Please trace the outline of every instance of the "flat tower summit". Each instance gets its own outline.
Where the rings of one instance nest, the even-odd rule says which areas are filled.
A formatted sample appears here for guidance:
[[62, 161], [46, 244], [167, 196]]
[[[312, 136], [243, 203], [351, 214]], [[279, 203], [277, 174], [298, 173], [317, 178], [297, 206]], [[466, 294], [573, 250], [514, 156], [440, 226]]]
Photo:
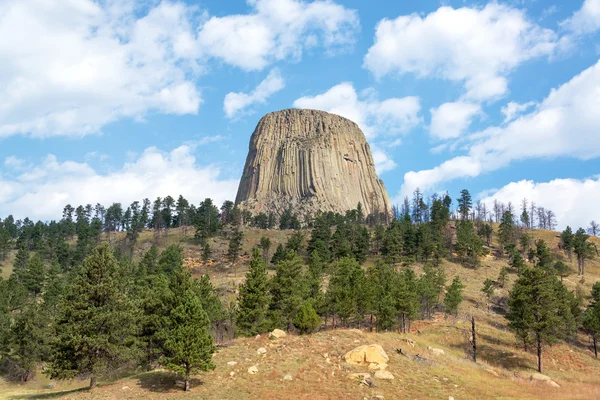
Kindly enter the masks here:
[[301, 216], [330, 211], [342, 213], [355, 208], [361, 202], [364, 215], [383, 213], [391, 215], [390, 201], [383, 182], [377, 177], [370, 149], [363, 133], [355, 123], [340, 116], [321, 111], [302, 109], [287, 109], [267, 114], [261, 118], [250, 139], [249, 151], [236, 197], [236, 204], [254, 213], [274, 213], [280, 216], [288, 207]]

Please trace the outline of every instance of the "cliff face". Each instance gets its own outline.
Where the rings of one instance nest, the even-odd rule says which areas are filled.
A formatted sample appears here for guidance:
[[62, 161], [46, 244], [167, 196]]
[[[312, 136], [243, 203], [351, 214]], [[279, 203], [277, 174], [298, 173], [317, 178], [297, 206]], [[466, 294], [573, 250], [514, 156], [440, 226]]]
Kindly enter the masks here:
[[289, 206], [299, 215], [314, 214], [319, 210], [344, 213], [361, 203], [365, 215], [376, 212], [391, 213], [390, 201], [383, 183], [377, 176], [369, 146], [362, 132], [356, 124], [349, 120], [339, 116], [316, 110], [289, 109], [265, 115], [259, 122], [251, 138], [248, 154], [235, 202], [255, 214], [260, 212], [282, 214]]

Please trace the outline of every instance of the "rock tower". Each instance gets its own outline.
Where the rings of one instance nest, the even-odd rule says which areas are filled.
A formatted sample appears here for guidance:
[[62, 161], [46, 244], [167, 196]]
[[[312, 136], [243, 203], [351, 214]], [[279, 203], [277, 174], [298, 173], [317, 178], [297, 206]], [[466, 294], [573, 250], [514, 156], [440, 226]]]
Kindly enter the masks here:
[[355, 123], [340, 116], [320, 111], [303, 109], [289, 109], [266, 114], [259, 122], [250, 140], [249, 150], [235, 203], [255, 214], [262, 212], [280, 215], [289, 207], [300, 216], [313, 215], [318, 211], [330, 211], [342, 213], [355, 208], [361, 202], [364, 215], [379, 213], [391, 214], [390, 201], [383, 182], [377, 177], [372, 156], [364, 135]]

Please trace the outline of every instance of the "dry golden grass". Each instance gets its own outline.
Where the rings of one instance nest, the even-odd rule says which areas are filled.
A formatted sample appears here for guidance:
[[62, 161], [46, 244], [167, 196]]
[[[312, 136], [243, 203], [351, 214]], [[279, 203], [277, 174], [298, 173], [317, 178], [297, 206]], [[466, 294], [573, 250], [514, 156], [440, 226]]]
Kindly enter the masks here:
[[[514, 336], [507, 328], [500, 306], [517, 275], [510, 271], [506, 288], [498, 288], [490, 305], [480, 291], [485, 278], [496, 279], [506, 261], [489, 256], [483, 259], [478, 269], [467, 268], [450, 261], [443, 261], [449, 282], [455, 274], [465, 283], [464, 298], [458, 320], [437, 315], [434, 321], [415, 322], [413, 333], [406, 335], [394, 333], [359, 333], [354, 330], [323, 331], [309, 336], [293, 336], [271, 341], [264, 334], [259, 338], [239, 338], [215, 354], [214, 361], [217, 367], [214, 371], [198, 375], [190, 393], [183, 393], [176, 376], [164, 371], [154, 371], [103, 384], [91, 393], [85, 390], [88, 381], [58, 382], [55, 389], [46, 389], [50, 381], [40, 375], [33, 381], [23, 385], [0, 381], [0, 399], [236, 399], [371, 399], [380, 394], [387, 399], [447, 399], [450, 395], [457, 399], [600, 399], [600, 360], [594, 358], [587, 337], [580, 333], [574, 343], [555, 345], [544, 352], [545, 372], [562, 387], [552, 388], [543, 383], [532, 383], [528, 377], [535, 371], [536, 356], [518, 347]], [[273, 253], [278, 243], [284, 243], [292, 232], [252, 230], [245, 231], [244, 255], [235, 267], [225, 262], [193, 265], [194, 274], [208, 274], [229, 300], [234, 297], [233, 291], [242, 280], [247, 269], [248, 254], [263, 235], [271, 238]], [[347, 365], [342, 358], [344, 353], [360, 344], [381, 343], [390, 358], [388, 370], [397, 378], [392, 381], [377, 380], [375, 388], [369, 388], [345, 377], [352, 372], [367, 372], [367, 368]], [[576, 264], [569, 263], [573, 272], [564, 282], [572, 289], [581, 286], [587, 296], [593, 283], [600, 279], [600, 258], [588, 261], [585, 281], [576, 276]], [[161, 249], [170, 244], [181, 244], [187, 258], [199, 259], [201, 247], [191, 239], [191, 230], [186, 238], [180, 230], [174, 230], [158, 243]], [[478, 364], [470, 361], [470, 315], [475, 316], [478, 330]], [[557, 257], [566, 258], [558, 248], [558, 233], [548, 231], [533, 231], [534, 237], [546, 240]], [[221, 259], [227, 251], [227, 239], [219, 237], [211, 241], [214, 258]], [[154, 241], [153, 232], [142, 232], [135, 256], [139, 257]], [[411, 357], [418, 354], [427, 360], [421, 363], [395, 352], [398, 347]], [[428, 346], [444, 349], [445, 355], [436, 357], [426, 350]], [[418, 343], [415, 348], [409, 347], [401, 338], [410, 337]], [[247, 368], [256, 364], [260, 370], [257, 375], [247, 374]], [[256, 354], [258, 347], [266, 347], [268, 351], [265, 357]], [[294, 381], [283, 381], [285, 374], [293, 375]], [[238, 361], [234, 368], [226, 366], [228, 361]], [[593, 242], [600, 246], [599, 238], [592, 238]]]

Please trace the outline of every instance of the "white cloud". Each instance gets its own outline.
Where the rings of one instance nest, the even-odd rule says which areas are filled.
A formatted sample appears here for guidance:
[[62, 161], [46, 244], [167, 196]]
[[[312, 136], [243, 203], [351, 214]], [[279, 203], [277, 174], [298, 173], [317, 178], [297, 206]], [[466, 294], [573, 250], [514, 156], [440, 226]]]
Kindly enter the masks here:
[[373, 91], [365, 91], [360, 97], [350, 82], [344, 82], [333, 87], [326, 92], [313, 97], [307, 96], [298, 99], [293, 103], [294, 107], [316, 109], [336, 114], [349, 119], [358, 124], [368, 138], [373, 139], [379, 136], [393, 136], [405, 133], [423, 121], [419, 115], [420, 107], [419, 98], [411, 96], [402, 98], [391, 98], [381, 101], [377, 100]]
[[389, 74], [413, 73], [420, 77], [438, 77], [453, 81], [464, 82], [467, 98], [477, 100], [488, 99], [503, 95], [507, 92], [507, 75], [520, 64], [530, 59], [551, 54], [557, 45], [557, 35], [551, 30], [543, 28], [528, 19], [523, 11], [496, 3], [491, 3], [482, 8], [460, 8], [442, 7], [423, 18], [416, 14], [401, 16], [393, 20], [383, 19], [377, 24], [375, 42], [364, 58], [364, 66], [379, 77]]
[[600, 29], [600, 0], [585, 0], [581, 8], [573, 14], [573, 16], [562, 23], [563, 27], [577, 34], [582, 34], [591, 33], [599, 29]]
[[[420, 123], [423, 119], [419, 116], [420, 108], [420, 102], [418, 97], [391, 98], [380, 101], [376, 98], [377, 94], [373, 89], [364, 90], [359, 96], [351, 83], [345, 82], [333, 87], [326, 92], [313, 97], [309, 96], [299, 98], [293, 103], [294, 107], [301, 108], [317, 109], [339, 115], [349, 119], [357, 124], [370, 142], [376, 170], [380, 174], [394, 169], [397, 165], [380, 146], [373, 142], [376, 138], [385, 136], [392, 137], [406, 133]], [[388, 147], [398, 146], [400, 142], [396, 139], [389, 142], [393, 145]]]
[[148, 4], [139, 0], [5, 0], [0, 2], [0, 92], [0, 138], [17, 134], [44, 137], [61, 135], [78, 137], [99, 132], [104, 125], [122, 118], [141, 120], [150, 113], [193, 114], [198, 112], [202, 98], [196, 82], [207, 70], [212, 57], [245, 69], [261, 69], [276, 61], [300, 58], [303, 50], [309, 47], [321, 46], [330, 52], [337, 48], [351, 45], [359, 25], [356, 12], [329, 1], [302, 2], [295, 0], [248, 0], [251, 14], [210, 18], [196, 6], [191, 6], [179, 1], [153, 1]]
[[193, 39], [193, 26], [190, 19], [193, 14], [190, 8], [180, 3], [161, 2], [139, 18], [135, 18], [133, 2], [118, 3], [113, 1], [99, 3], [88, 0], [61, 1], [10, 0], [0, 3], [0, 36], [6, 39], [0, 41], [0, 87], [5, 88], [0, 94], [0, 137], [16, 134], [27, 134], [40, 137], [58, 135], [80, 136], [96, 132], [105, 124], [123, 117], [141, 118], [150, 111], [178, 114], [197, 113], [201, 101], [201, 95], [186, 74], [194, 74], [197, 68], [190, 51], [184, 44]]
[[210, 18], [203, 26], [198, 35], [199, 42], [209, 55], [246, 70], [261, 70], [275, 61], [289, 58], [299, 59], [305, 49], [321, 44], [330, 52], [353, 45], [355, 35], [360, 27], [357, 12], [327, 0], [319, 0], [310, 3], [296, 0], [248, 0], [248, 4], [254, 9], [254, 13]]
[[431, 119], [430, 132], [433, 137], [441, 140], [448, 139], [452, 139], [460, 137], [469, 126], [475, 116], [481, 113], [481, 105], [462, 101], [444, 103], [439, 107], [430, 109], [431, 115]]
[[519, 117], [505, 126], [491, 127], [471, 135], [467, 139], [469, 150], [467, 155], [463, 155], [447, 161], [435, 168], [416, 172], [412, 171], [406, 174], [401, 193], [409, 193], [417, 187], [425, 190], [438, 187], [443, 182], [462, 177], [473, 177], [485, 172], [493, 171], [506, 166], [513, 161], [535, 158], [570, 157], [585, 160], [600, 157], [600, 144], [598, 133], [600, 117], [600, 61], [558, 88], [552, 90], [546, 99], [542, 101], [534, 111]]
[[395, 169], [397, 165], [388, 155], [388, 154], [377, 145], [373, 144], [371, 147], [371, 151], [376, 171], [379, 175], [385, 172]]
[[228, 118], [234, 118], [239, 112], [252, 105], [258, 103], [265, 103], [268, 98], [285, 87], [285, 82], [278, 68], [273, 68], [266, 78], [249, 94], [240, 92], [237, 93], [231, 92], [226, 95], [224, 101], [224, 110]]
[[164, 153], [153, 147], [147, 149], [136, 159], [123, 165], [120, 169], [103, 174], [96, 171], [87, 164], [70, 161], [60, 161], [53, 155], [49, 155], [38, 165], [30, 166], [27, 172], [12, 178], [0, 177], [0, 216], [12, 214], [20, 218], [27, 216], [33, 219], [49, 220], [59, 218], [62, 208], [67, 204], [75, 205], [100, 203], [108, 206], [113, 202], [120, 202], [127, 205], [136, 200], [141, 200], [147, 197], [151, 199], [168, 195], [175, 196], [181, 194], [193, 203], [198, 203], [208, 196], [214, 199], [218, 204], [227, 199], [233, 199], [237, 190], [238, 180], [222, 178], [219, 167], [212, 165], [201, 166], [197, 165], [192, 146], [181, 146], [168, 153]]
[[486, 204], [492, 204], [494, 199], [506, 203], [511, 202], [516, 205], [520, 203], [521, 199], [526, 198], [547, 209], [551, 209], [556, 215], [559, 229], [563, 229], [568, 225], [575, 229], [582, 227], [586, 228], [591, 220], [600, 220], [600, 209], [597, 202], [600, 197], [600, 177], [596, 177], [581, 180], [573, 179], [557, 179], [547, 182], [536, 183], [530, 180], [525, 180], [510, 183], [492, 194], [482, 199]]
[[536, 104], [536, 103], [532, 101], [521, 104], [516, 102], [511, 101], [504, 106], [501, 110], [502, 114], [504, 114], [505, 118], [503, 123], [507, 123], [515, 119], [519, 115], [526, 111], [530, 108]]

